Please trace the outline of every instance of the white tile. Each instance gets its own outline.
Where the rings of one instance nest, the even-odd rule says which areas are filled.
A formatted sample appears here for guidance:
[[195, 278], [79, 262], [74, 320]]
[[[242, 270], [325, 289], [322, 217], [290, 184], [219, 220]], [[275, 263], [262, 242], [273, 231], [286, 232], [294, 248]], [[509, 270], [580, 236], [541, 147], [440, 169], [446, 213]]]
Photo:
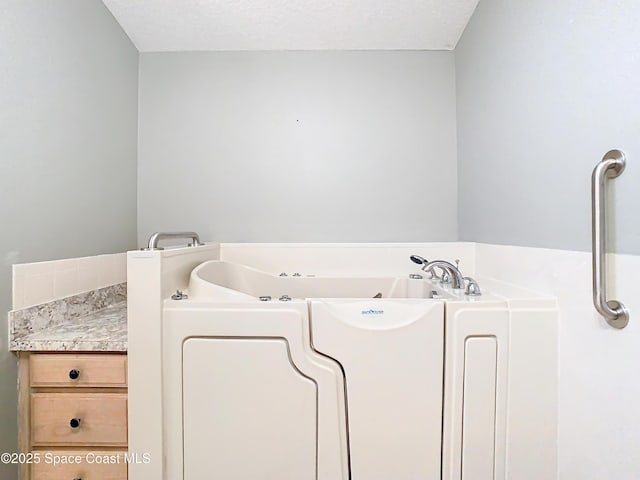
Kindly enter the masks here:
[[93, 257], [85, 257], [77, 259], [77, 264], [78, 276], [77, 280], [79, 292], [84, 292], [96, 289], [102, 287], [102, 268], [100, 258], [98, 255]]
[[13, 265], [13, 288], [12, 297], [14, 310], [101, 288], [126, 281], [126, 254], [122, 253], [59, 260]]
[[113, 272], [114, 276], [115, 284], [122, 283], [127, 281], [127, 258], [125, 253], [120, 254], [113, 254], [113, 266], [114, 270]]
[[25, 276], [29, 276], [38, 274], [51, 273], [55, 271], [55, 261], [47, 261], [43, 262], [39, 262], [16, 265], [16, 268], [21, 269]]
[[54, 271], [54, 289], [53, 293], [55, 298], [62, 298], [80, 293], [78, 279], [78, 270], [75, 264], [73, 268], [68, 268]]
[[126, 281], [126, 256], [123, 254], [113, 254], [111, 255], [102, 255], [100, 258], [101, 278], [103, 285], [101, 286], [106, 286], [121, 283]]
[[16, 268], [20, 265], [14, 265], [12, 271], [12, 309], [22, 309], [25, 305], [24, 301], [25, 285], [25, 278], [24, 269]]
[[54, 271], [49, 272], [39, 273], [33, 273], [25, 275], [24, 306], [32, 306], [48, 302], [54, 299]]

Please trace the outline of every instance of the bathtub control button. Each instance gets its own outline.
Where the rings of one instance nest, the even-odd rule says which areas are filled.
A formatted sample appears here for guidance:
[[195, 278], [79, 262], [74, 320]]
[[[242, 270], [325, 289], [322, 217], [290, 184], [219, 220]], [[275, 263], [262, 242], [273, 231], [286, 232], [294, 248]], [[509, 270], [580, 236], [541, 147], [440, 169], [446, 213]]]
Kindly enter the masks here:
[[264, 302], [267, 301], [271, 301], [272, 299], [272, 297], [270, 296], [261, 296], [260, 295], [259, 300]]
[[288, 275], [287, 273], [283, 272], [278, 275], [281, 277], [287, 277]]
[[281, 301], [290, 301], [291, 299], [291, 297], [285, 294], [286, 295], [282, 295], [279, 299]]
[[301, 277], [301, 274], [299, 273], [294, 273], [293, 276], [296, 277]]

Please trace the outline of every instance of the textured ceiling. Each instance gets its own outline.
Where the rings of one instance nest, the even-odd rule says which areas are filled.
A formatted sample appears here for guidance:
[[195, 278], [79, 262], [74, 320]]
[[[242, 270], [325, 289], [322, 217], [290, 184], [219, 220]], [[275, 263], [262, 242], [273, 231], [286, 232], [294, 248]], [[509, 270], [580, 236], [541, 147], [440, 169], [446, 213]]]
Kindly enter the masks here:
[[102, 0], [140, 51], [265, 50], [351, 50], [355, 49], [412, 50], [449, 50], [454, 48], [479, 0], [141, 0]]

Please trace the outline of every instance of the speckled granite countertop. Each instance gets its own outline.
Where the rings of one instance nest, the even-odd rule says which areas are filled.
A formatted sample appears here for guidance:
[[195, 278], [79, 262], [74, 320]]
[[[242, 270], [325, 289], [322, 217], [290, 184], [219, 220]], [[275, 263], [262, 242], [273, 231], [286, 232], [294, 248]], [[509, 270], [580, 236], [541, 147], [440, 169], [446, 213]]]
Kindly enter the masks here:
[[9, 331], [10, 351], [101, 351], [118, 352], [127, 351], [126, 284], [121, 284], [90, 292], [9, 313]]

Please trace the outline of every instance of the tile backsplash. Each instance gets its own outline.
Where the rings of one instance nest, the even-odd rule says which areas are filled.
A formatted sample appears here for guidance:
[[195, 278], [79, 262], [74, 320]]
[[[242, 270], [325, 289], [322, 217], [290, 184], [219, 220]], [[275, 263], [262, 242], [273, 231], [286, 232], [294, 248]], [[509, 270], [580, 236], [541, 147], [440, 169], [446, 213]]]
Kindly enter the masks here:
[[44, 303], [54, 300], [120, 283], [126, 282], [126, 253], [112, 254], [24, 264], [13, 265], [13, 309], [19, 309]]

